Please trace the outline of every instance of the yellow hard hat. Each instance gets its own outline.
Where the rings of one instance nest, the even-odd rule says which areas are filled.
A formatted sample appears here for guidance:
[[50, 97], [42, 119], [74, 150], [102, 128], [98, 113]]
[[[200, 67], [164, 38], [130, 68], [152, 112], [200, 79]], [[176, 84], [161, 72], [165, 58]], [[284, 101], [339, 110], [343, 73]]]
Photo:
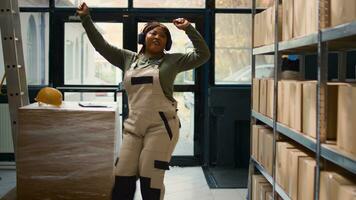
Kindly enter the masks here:
[[62, 93], [58, 90], [54, 88], [48, 87], [44, 87], [46, 88], [42, 88], [37, 94], [37, 96], [35, 99], [37, 102], [42, 103], [58, 106], [60, 106], [62, 103], [62, 97], [63, 97]]

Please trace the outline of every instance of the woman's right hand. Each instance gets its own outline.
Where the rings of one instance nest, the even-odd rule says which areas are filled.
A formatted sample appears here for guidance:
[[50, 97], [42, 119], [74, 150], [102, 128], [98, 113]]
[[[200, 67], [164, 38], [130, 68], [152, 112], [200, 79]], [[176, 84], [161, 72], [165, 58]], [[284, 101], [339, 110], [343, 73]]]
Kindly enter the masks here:
[[77, 9], [77, 14], [81, 17], [83, 17], [89, 14], [89, 8], [86, 4], [85, 2], [84, 2], [80, 4]]

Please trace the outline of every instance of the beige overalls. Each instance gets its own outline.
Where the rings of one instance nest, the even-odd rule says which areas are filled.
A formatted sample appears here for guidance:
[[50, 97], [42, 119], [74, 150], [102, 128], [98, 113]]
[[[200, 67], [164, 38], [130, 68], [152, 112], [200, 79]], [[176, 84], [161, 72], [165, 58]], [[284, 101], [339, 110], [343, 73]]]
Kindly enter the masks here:
[[164, 185], [163, 183], [165, 171], [169, 169], [169, 163], [179, 135], [179, 120], [177, 114], [177, 102], [172, 102], [165, 96], [161, 87], [159, 76], [159, 63], [147, 66], [143, 68], [135, 68], [137, 65], [137, 61], [131, 65], [130, 69], [126, 71], [124, 78], [124, 86], [128, 95], [129, 109], [129, 117], [124, 121], [123, 142], [120, 151], [119, 159], [116, 167], [115, 176], [115, 183], [112, 195], [112, 200], [129, 200], [133, 199], [136, 187], [136, 181], [139, 176], [143, 200], [161, 200], [164, 196]]

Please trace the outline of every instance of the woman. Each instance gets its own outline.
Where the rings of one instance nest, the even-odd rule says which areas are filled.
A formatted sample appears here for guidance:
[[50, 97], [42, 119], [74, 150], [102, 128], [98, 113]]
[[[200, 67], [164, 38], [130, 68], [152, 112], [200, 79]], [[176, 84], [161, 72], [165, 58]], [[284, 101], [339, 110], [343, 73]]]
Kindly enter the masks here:
[[129, 115], [124, 123], [123, 140], [117, 165], [115, 171], [115, 182], [111, 198], [117, 200], [126, 199], [133, 199], [136, 187], [136, 179], [140, 179], [142, 196], [144, 200], [156, 200], [163, 199], [164, 193], [164, 186], [163, 182], [165, 171], [169, 169], [169, 163], [173, 151], [178, 139], [179, 131], [179, 120], [177, 114], [177, 103], [173, 96], [173, 83], [177, 74], [200, 66], [208, 60], [210, 56], [209, 49], [202, 37], [186, 19], [180, 18], [173, 20], [173, 24], [179, 29], [185, 31], [194, 46], [194, 51], [186, 54], [179, 53], [169, 54], [164, 52], [170, 49], [172, 42], [171, 36], [167, 27], [157, 22], [147, 23], [139, 37], [139, 43], [143, 45], [139, 53], [117, 48], [106, 42], [94, 26], [89, 14], [89, 7], [83, 2], [78, 8], [77, 12], [81, 19], [88, 36], [95, 49], [112, 64], [124, 71], [124, 86], [128, 95], [129, 107]]

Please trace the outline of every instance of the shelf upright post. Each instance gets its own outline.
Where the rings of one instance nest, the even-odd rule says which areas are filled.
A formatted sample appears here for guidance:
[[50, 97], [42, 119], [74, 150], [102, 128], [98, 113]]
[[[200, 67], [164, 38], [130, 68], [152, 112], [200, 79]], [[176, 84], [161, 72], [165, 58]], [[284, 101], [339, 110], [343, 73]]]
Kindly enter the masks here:
[[319, 200], [320, 188], [320, 171], [322, 167], [320, 160], [321, 156], [321, 143], [326, 141], [327, 125], [327, 92], [328, 58], [328, 46], [327, 42], [323, 42], [322, 33], [321, 29], [323, 28], [322, 23], [324, 18], [326, 5], [324, 0], [318, 0], [318, 61], [318, 67], [317, 74], [318, 78], [317, 85], [317, 100], [316, 104], [317, 112], [316, 118], [317, 118], [316, 134], [317, 132], [316, 157], [316, 167], [315, 171], [314, 192], [314, 199]]
[[279, 50], [279, 32], [278, 27], [279, 19], [278, 21], [279, 15], [279, 0], [275, 0], [274, 4], [275, 8], [274, 13], [275, 11], [274, 28], [274, 51], [275, 49], [274, 56], [274, 87], [273, 108], [273, 159], [272, 166], [273, 188], [273, 199], [275, 200], [277, 199], [276, 192], [276, 161], [276, 149], [277, 127], [277, 116], [278, 94], [278, 82], [280, 77], [281, 69], [280, 63], [281, 59], [281, 56]]
[[298, 56], [299, 58], [299, 68], [300, 80], [304, 81], [305, 79], [305, 55], [300, 55]]
[[345, 51], [340, 51], [338, 54], [338, 81], [343, 82], [346, 80], [346, 75], [347, 59], [347, 52]]
[[[255, 77], [255, 55], [253, 54], [254, 40], [254, 20], [256, 12], [256, 0], [252, 0], [251, 20], [251, 36], [252, 34], [251, 41], [251, 88], [251, 101], [252, 103], [253, 101], [253, 88], [252, 83], [253, 85], [253, 80]], [[252, 198], [252, 175], [253, 175], [255, 171], [254, 162], [250, 156], [249, 166], [248, 179], [248, 199], [251, 200]], [[250, 135], [250, 152], [252, 152], [252, 144], [253, 140], [252, 137], [252, 133], [253, 129], [252, 128], [255, 123], [256, 125], [256, 120], [251, 113], [250, 130], [251, 134]], [[249, 110], [252, 110], [253, 104], [251, 103], [251, 109]]]

